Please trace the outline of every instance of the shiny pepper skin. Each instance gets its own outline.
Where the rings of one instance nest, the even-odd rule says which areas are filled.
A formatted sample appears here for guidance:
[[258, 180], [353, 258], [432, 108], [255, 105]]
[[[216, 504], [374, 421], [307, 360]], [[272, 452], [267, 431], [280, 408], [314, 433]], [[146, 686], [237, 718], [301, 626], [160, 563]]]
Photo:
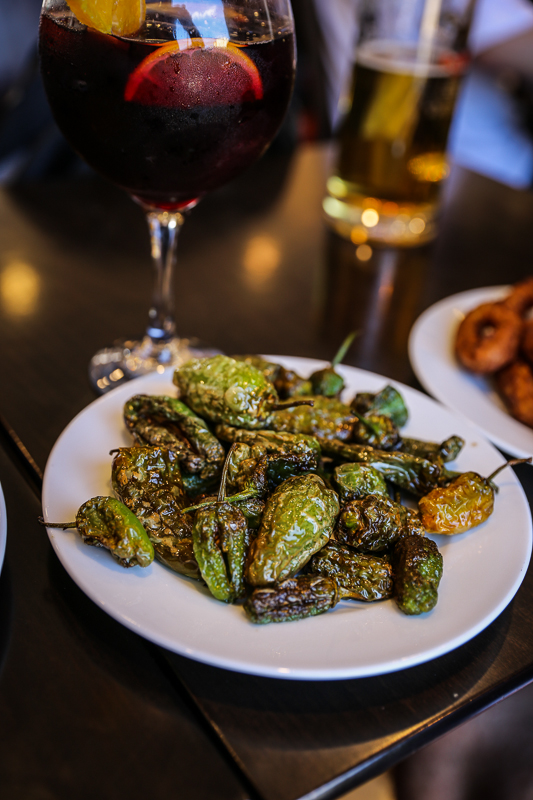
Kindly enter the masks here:
[[351, 403], [351, 408], [359, 413], [363, 415], [372, 414], [381, 414], [390, 417], [396, 426], [400, 428], [404, 426], [408, 419], [408, 411], [404, 400], [401, 394], [391, 385], [387, 385], [379, 392], [375, 394], [369, 393], [358, 393], [353, 399]]
[[438, 587], [443, 573], [443, 559], [435, 543], [430, 539], [415, 534], [401, 539], [395, 547], [393, 557], [394, 589], [394, 595], [398, 606], [403, 613], [410, 615], [416, 615], [430, 611], [435, 607], [438, 599]]
[[486, 479], [474, 472], [466, 472], [455, 478], [447, 487], [435, 489], [418, 501], [423, 524], [426, 530], [434, 533], [455, 534], [464, 532], [482, 523], [492, 514], [494, 506], [494, 489]]
[[258, 624], [264, 624], [272, 622], [293, 621], [320, 614], [334, 607], [338, 600], [337, 583], [331, 578], [319, 575], [301, 575], [295, 578], [290, 578], [273, 587], [256, 588], [244, 603], [244, 609], [251, 622]]
[[193, 528], [193, 538], [194, 552], [203, 578], [214, 597], [222, 602], [231, 603], [244, 593], [244, 570], [245, 558], [249, 542], [249, 536], [246, 518], [240, 509], [227, 502], [198, 510]]
[[368, 555], [355, 552], [350, 548], [330, 541], [324, 548], [314, 555], [307, 566], [307, 570], [312, 573], [332, 577], [336, 581], [340, 598], [348, 598], [370, 602], [392, 597], [393, 587], [392, 566], [387, 558]]
[[81, 506], [76, 515], [76, 526], [81, 537], [86, 544], [108, 549], [116, 560], [124, 567], [131, 567], [136, 565], [147, 567], [153, 562], [154, 552], [152, 545], [142, 524], [130, 510], [116, 498], [99, 496], [89, 500]]
[[265, 427], [272, 407], [278, 402], [278, 396], [273, 386], [259, 369], [252, 365], [222, 355], [210, 358], [194, 359], [175, 370], [173, 381], [178, 388], [182, 399], [197, 414], [215, 423], [224, 423], [238, 427], [251, 429]]
[[432, 460], [439, 459], [443, 462], [449, 462], [455, 460], [464, 446], [464, 439], [456, 435], [454, 435], [440, 443], [436, 443], [412, 438], [403, 438], [399, 449], [403, 452], [418, 456]]
[[313, 473], [289, 478], [269, 497], [258, 534], [250, 548], [246, 579], [253, 586], [263, 586], [280, 582], [296, 574], [307, 562], [330, 538], [339, 509], [337, 493], [327, 488], [322, 478]]
[[352, 500], [361, 498], [369, 494], [380, 495], [389, 498], [389, 493], [385, 481], [381, 474], [371, 466], [366, 464], [350, 463], [345, 463], [335, 468], [334, 475], [334, 480], [342, 506]]
[[385, 550], [398, 540], [403, 532], [403, 517], [401, 507], [387, 497], [380, 495], [370, 495], [350, 502], [342, 510], [335, 529], [335, 539], [341, 543], [363, 552], [377, 552]]
[[218, 440], [211, 432], [205, 421], [199, 417], [180, 400], [167, 396], [136, 395], [126, 402], [124, 408], [124, 416], [125, 422], [137, 445], [167, 446], [177, 452], [185, 488], [192, 493], [198, 493], [211, 485], [220, 476], [225, 456], [224, 449]]
[[349, 407], [336, 398], [322, 397], [312, 397], [314, 405], [278, 410], [271, 413], [268, 419], [267, 428], [276, 431], [284, 431], [295, 434], [305, 434], [326, 440], [335, 439], [346, 441], [351, 437], [354, 419]]

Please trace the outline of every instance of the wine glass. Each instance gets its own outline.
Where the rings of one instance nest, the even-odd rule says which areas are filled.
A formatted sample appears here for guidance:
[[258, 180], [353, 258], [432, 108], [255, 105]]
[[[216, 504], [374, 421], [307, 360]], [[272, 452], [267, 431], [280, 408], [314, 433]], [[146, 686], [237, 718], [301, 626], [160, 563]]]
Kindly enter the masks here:
[[88, 369], [94, 387], [101, 393], [131, 378], [169, 366], [177, 366], [192, 357], [207, 354], [189, 340], [177, 337], [173, 305], [173, 279], [178, 235], [185, 217], [204, 195], [232, 179], [262, 155], [279, 129], [291, 96], [295, 69], [294, 24], [289, 0], [106, 0], [43, 0], [40, 28], [40, 50], [43, 79], [52, 112], [66, 139], [89, 165], [125, 190], [143, 207], [148, 221], [155, 274], [155, 283], [146, 334], [140, 342], [123, 341], [96, 353]]

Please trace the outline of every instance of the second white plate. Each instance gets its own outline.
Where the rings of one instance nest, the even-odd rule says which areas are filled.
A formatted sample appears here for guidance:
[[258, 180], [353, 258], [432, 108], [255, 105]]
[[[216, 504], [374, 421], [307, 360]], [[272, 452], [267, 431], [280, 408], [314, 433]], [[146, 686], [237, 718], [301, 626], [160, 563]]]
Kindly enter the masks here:
[[409, 356], [414, 371], [419, 381], [430, 394], [478, 427], [491, 441], [505, 452], [517, 457], [528, 457], [533, 455], [533, 430], [512, 417], [508, 412], [489, 378], [470, 373], [459, 364], [454, 354], [454, 343], [458, 326], [467, 312], [483, 303], [500, 300], [510, 291], [508, 286], [496, 286], [471, 290], [445, 298], [427, 309], [414, 324], [409, 341]]
[[[228, 606], [215, 600], [202, 585], [177, 575], [156, 561], [147, 569], [123, 569], [103, 550], [84, 545], [75, 531], [48, 530], [54, 549], [72, 578], [100, 607], [129, 628], [164, 647], [203, 662], [238, 671], [279, 678], [326, 679], [366, 676], [394, 671], [432, 659], [462, 644], [487, 626], [511, 600], [525, 575], [531, 551], [531, 518], [526, 498], [514, 473], [510, 469], [498, 476], [499, 492], [494, 513], [481, 527], [454, 537], [435, 536], [445, 561], [437, 608], [417, 618], [404, 616], [392, 601], [368, 604], [346, 600], [324, 615], [286, 624], [254, 625], [248, 621], [241, 606]], [[72, 421], [59, 438], [49, 458], [44, 478], [43, 497], [45, 519], [52, 521], [72, 520], [79, 506], [94, 495], [110, 494], [111, 449], [132, 444], [122, 418], [123, 403], [135, 393], [174, 394], [170, 373], [150, 375], [116, 389], [91, 404]], [[394, 384], [403, 392], [411, 417], [405, 429], [406, 434], [440, 441], [454, 433], [463, 436], [467, 443], [458, 460], [456, 468], [488, 474], [502, 462], [501, 456], [472, 425], [421, 393], [400, 384]], [[379, 391], [389, 380], [379, 375], [342, 366], [349, 399], [357, 391]], [[275, 357], [304, 376], [325, 364], [305, 359]]]

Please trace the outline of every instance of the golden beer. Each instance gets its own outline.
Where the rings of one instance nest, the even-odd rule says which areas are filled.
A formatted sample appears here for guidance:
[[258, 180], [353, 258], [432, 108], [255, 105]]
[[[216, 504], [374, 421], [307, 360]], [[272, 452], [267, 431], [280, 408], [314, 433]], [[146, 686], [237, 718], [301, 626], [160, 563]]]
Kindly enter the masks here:
[[433, 237], [440, 184], [449, 172], [445, 154], [448, 133], [465, 61], [464, 57], [451, 51], [433, 49], [429, 58], [417, 45], [378, 40], [360, 46], [354, 68], [349, 109], [339, 132], [340, 151], [336, 171], [328, 181], [328, 195], [323, 203], [326, 217], [340, 234], [359, 244], [369, 239], [395, 245], [419, 244]]

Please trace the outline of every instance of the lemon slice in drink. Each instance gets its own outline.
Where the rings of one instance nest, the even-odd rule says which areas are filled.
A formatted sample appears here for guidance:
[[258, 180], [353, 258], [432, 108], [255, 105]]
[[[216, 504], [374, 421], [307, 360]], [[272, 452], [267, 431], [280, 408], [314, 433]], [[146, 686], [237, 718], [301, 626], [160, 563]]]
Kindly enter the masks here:
[[121, 36], [131, 35], [138, 31], [144, 22], [146, 13], [145, 0], [67, 0], [70, 8], [80, 22], [103, 33]]
[[257, 67], [241, 47], [225, 40], [201, 39], [172, 41], [159, 47], [139, 64], [130, 76], [125, 91], [125, 100], [147, 105], [156, 105], [184, 109], [205, 106], [229, 105], [258, 100], [263, 97], [263, 84]]

